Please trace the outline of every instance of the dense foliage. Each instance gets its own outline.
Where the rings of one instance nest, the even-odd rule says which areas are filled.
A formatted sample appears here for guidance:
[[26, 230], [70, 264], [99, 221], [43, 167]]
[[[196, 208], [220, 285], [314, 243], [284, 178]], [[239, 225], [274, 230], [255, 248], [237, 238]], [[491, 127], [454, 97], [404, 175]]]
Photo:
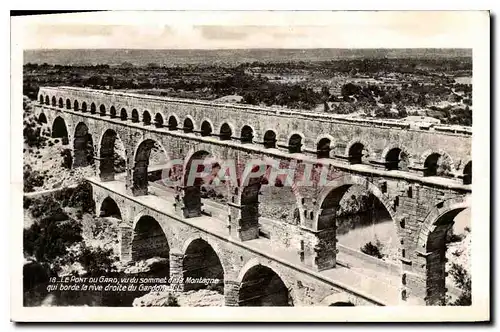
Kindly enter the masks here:
[[62, 167], [67, 169], [71, 169], [73, 161], [73, 159], [71, 153], [71, 149], [63, 149], [65, 150], [61, 151], [61, 155], [63, 158], [63, 160], [61, 164]]
[[130, 89], [149, 94], [211, 100], [230, 95], [242, 96], [241, 102], [254, 105], [276, 105], [302, 109], [316, 109], [324, 105], [323, 109], [328, 112], [344, 114], [362, 111], [368, 116], [383, 118], [403, 118], [410, 114], [408, 106], [430, 111], [425, 115], [438, 117], [443, 123], [467, 125], [472, 124], [472, 85], [455, 82], [455, 77], [472, 77], [472, 59], [464, 57], [444, 58], [387, 58], [380, 57], [365, 59], [340, 59], [328, 61], [312, 61], [252, 62], [230, 65], [211, 64], [164, 66], [155, 63], [139, 66], [129, 63], [119, 65], [69, 66], [27, 63], [24, 67], [24, 93], [35, 100], [40, 85], [68, 85], [101, 89]]
[[29, 228], [24, 230], [24, 250], [27, 255], [35, 257], [38, 262], [50, 262], [56, 258], [65, 255], [69, 246], [82, 240], [80, 224], [68, 220], [68, 216], [63, 210], [60, 204], [52, 199], [49, 195], [41, 198], [31, 200], [26, 198], [24, 204], [28, 208], [34, 218], [37, 218], [37, 222], [33, 223]]
[[470, 274], [466, 271], [464, 267], [455, 263], [453, 263], [449, 273], [452, 277], [456, 285], [462, 292], [458, 298], [454, 301], [449, 301], [447, 305], [464, 306], [469, 306], [472, 304], [471, 281]]
[[[26, 269], [25, 276], [29, 287], [33, 287], [37, 282], [37, 275], [56, 275], [64, 265], [80, 263], [88, 275], [99, 276], [114, 272], [115, 268], [113, 264], [115, 259], [112, 250], [106, 250], [99, 247], [95, 248], [87, 246], [83, 240], [81, 222], [70, 217], [65, 211], [64, 207], [75, 208], [80, 212], [93, 212], [94, 206], [89, 190], [89, 185], [82, 182], [75, 188], [66, 188], [56, 193], [35, 198], [24, 198], [24, 207], [31, 215], [34, 221], [30, 226], [24, 230], [23, 239], [23, 246], [25, 255], [35, 260], [37, 269]], [[44, 273], [40, 273], [39, 269], [43, 269]], [[47, 278], [38, 279], [43, 280]]]
[[27, 165], [24, 165], [23, 170], [23, 191], [27, 193], [35, 191], [35, 188], [43, 186], [45, 177], [41, 172], [32, 170], [31, 166]]
[[75, 188], [65, 188], [59, 191], [54, 193], [54, 199], [58, 201], [64, 207], [68, 206], [69, 207], [76, 208], [82, 213], [95, 213], [95, 203], [92, 196], [92, 186], [88, 182], [84, 180], [80, 180], [80, 181]]

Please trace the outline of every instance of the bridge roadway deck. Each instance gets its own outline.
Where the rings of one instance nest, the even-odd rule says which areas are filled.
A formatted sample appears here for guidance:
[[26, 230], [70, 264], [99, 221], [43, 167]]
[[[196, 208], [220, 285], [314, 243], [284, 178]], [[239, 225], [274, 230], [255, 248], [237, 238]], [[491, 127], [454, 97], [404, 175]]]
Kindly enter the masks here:
[[126, 192], [125, 183], [121, 181], [102, 182], [95, 178], [88, 178], [91, 182], [105, 189], [120, 195], [125, 198], [136, 202], [178, 221], [191, 226], [218, 238], [223, 241], [227, 241], [251, 251], [256, 254], [275, 261], [294, 269], [299, 273], [303, 273], [318, 279], [328, 284], [344, 289], [349, 292], [357, 294], [381, 305], [399, 305], [399, 290], [400, 276], [390, 272], [386, 269], [371, 265], [367, 268], [366, 260], [344, 253], [336, 268], [319, 272], [310, 269], [301, 262], [295, 250], [289, 250], [272, 245], [270, 240], [263, 237], [243, 242], [228, 238], [226, 223], [221, 219], [205, 216], [186, 219], [179, 216], [174, 209], [173, 204], [165, 204], [166, 202], [173, 203], [173, 198], [166, 198], [167, 194], [161, 195], [130, 196]]

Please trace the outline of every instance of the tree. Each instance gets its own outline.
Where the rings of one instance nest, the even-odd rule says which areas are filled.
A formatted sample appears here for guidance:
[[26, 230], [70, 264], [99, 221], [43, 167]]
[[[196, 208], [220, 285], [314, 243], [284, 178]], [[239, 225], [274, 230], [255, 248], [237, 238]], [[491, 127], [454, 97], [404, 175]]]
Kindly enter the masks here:
[[323, 100], [327, 101], [328, 100], [329, 100], [331, 93], [330, 95], [330, 91], [328, 87], [327, 86], [323, 86], [321, 89], [321, 93]]
[[108, 76], [106, 79], [106, 85], [110, 86], [112, 87], [114, 83], [114, 80], [112, 76]]
[[24, 230], [23, 239], [23, 246], [25, 253], [30, 256], [34, 256], [38, 262], [45, 262], [50, 263], [55, 259], [66, 254], [68, 247], [78, 242], [82, 241], [81, 230], [81, 226], [77, 223], [65, 221], [61, 222], [54, 214], [41, 220], [31, 225], [30, 228]]
[[85, 81], [86, 85], [93, 87], [99, 87], [104, 85], [105, 83], [105, 81], [101, 77], [97, 75], [92, 75], [86, 82]]
[[374, 245], [371, 241], [367, 243], [362, 247], [360, 248], [361, 252], [362, 252], [368, 255], [373, 256], [380, 259], [384, 257], [383, 256], [381, 252], [381, 245], [379, 241], [376, 241], [376, 243]]
[[401, 118], [407, 117], [408, 115], [408, 113], [405, 106], [401, 103], [400, 103], [397, 105], [398, 115]]
[[81, 209], [82, 213], [95, 213], [95, 203], [93, 199], [92, 192], [92, 187], [86, 180], [81, 180], [75, 189], [68, 202], [68, 206], [73, 207], [77, 207]]
[[113, 265], [114, 262], [112, 249], [104, 249], [100, 247], [94, 248], [85, 246], [81, 251], [78, 260], [83, 267], [87, 272], [86, 276], [98, 276], [107, 275], [110, 273], [117, 271]]
[[69, 149], [63, 149], [65, 150], [61, 151], [61, 155], [63, 158], [63, 160], [61, 164], [62, 167], [67, 169], [71, 169], [73, 160], [71, 154], [71, 150]]

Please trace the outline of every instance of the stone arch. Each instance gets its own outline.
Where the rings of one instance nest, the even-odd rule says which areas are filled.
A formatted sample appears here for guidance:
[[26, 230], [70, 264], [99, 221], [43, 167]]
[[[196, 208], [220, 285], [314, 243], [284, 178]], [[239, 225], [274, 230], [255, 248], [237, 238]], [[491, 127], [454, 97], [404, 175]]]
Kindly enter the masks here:
[[234, 132], [234, 126], [225, 122], [225, 123], [222, 124], [219, 130], [219, 134], [220, 140], [231, 140]]
[[90, 134], [88, 126], [83, 122], [81, 122], [76, 125], [75, 131], [73, 145], [74, 156], [73, 167], [85, 167], [94, 164], [94, 152], [92, 135]]
[[112, 118], [116, 118], [117, 112], [115, 107], [113, 106], [111, 106], [110, 111], [110, 117]]
[[177, 130], [178, 128], [178, 119], [176, 115], [170, 115], [168, 121], [168, 129], [171, 130]]
[[116, 201], [109, 196], [108, 196], [101, 202], [100, 206], [99, 215], [101, 217], [111, 217], [122, 220], [122, 215], [121, 210]]
[[183, 129], [184, 133], [192, 133], [195, 131], [195, 127], [193, 119], [188, 115], [185, 119], [183, 123]]
[[315, 143], [316, 143], [316, 152], [317, 158], [330, 158], [330, 154], [331, 152], [334, 148], [334, 140], [332, 136], [328, 135], [323, 135], [319, 137], [318, 137]]
[[52, 99], [52, 106], [57, 106], [57, 101], [55, 96], [53, 96]]
[[133, 124], [134, 123], [138, 123], [139, 121], [139, 114], [137, 110], [138, 109], [133, 109], [132, 112], [131, 116]]
[[297, 132], [292, 132], [289, 136], [287, 141], [288, 147], [288, 152], [291, 153], [300, 153], [302, 152], [302, 148], [304, 144], [305, 138], [304, 134]]
[[58, 106], [59, 108], [63, 108], [64, 106], [64, 102], [62, 97], [60, 97], [58, 102]]
[[398, 145], [390, 145], [383, 150], [381, 155], [381, 159], [385, 164], [387, 170], [408, 170], [408, 165], [409, 167], [411, 157], [407, 151], [403, 148]]
[[72, 107], [70, 99], [68, 99], [70, 98], [66, 99], [66, 109], [71, 109]]
[[125, 121], [126, 121], [128, 116], [127, 113], [126, 109], [124, 108], [122, 108], [120, 112], [120, 120]]
[[472, 160], [471, 160], [465, 164], [463, 171], [463, 184], [468, 185], [472, 184]]
[[[198, 150], [188, 154], [183, 166], [183, 172], [182, 185], [184, 186], [182, 199], [183, 213], [186, 218], [201, 216], [201, 186], [206, 183], [210, 183], [212, 178], [215, 176], [218, 171], [217, 165], [221, 164], [212, 154], [205, 150]], [[205, 163], [210, 162], [212, 169], [210, 175], [203, 173], [205, 169]], [[205, 176], [203, 177], [198, 176], [201, 172]], [[193, 169], [195, 164], [197, 169]]]
[[151, 124], [151, 116], [149, 112], [150, 111], [145, 110], [143, 113], [142, 117], [142, 121], [145, 126], [147, 126]]
[[420, 230], [418, 240], [419, 247], [423, 248], [425, 252], [424, 256], [425, 262], [424, 268], [425, 280], [425, 300], [427, 305], [444, 305], [446, 300], [446, 252], [447, 248], [446, 243], [446, 234], [452, 227], [454, 223], [454, 218], [461, 212], [470, 206], [470, 195], [463, 197], [456, 197], [440, 203], [436, 205], [426, 218], [423, 223]]
[[96, 112], [96, 106], [94, 102], [91, 103], [90, 112], [91, 114], [95, 114]]
[[201, 136], [211, 136], [213, 131], [213, 126], [210, 120], [206, 119], [202, 122], [200, 130], [201, 132]]
[[436, 150], [428, 150], [421, 156], [421, 163], [424, 169], [424, 176], [448, 176], [451, 171], [455, 169], [453, 160], [449, 154], [442, 150], [434, 151]]
[[155, 144], [158, 144], [163, 151], [167, 158], [167, 160], [169, 159], [166, 150], [161, 143], [162, 142], [149, 138], [147, 138], [138, 143], [134, 151], [134, 164], [132, 178], [132, 192], [134, 196], [147, 195], [148, 191], [148, 172], [149, 160], [151, 151]]
[[62, 117], [58, 116], [53, 122], [52, 127], [52, 138], [60, 138], [62, 139], [62, 143], [63, 145], [67, 145], [69, 143], [68, 128], [65, 121]]
[[[158, 221], [150, 215], [141, 215], [134, 224], [132, 243], [132, 261], [144, 260], [155, 257], [159, 257], [169, 261], [170, 255], [170, 246], [166, 234]], [[164, 274], [169, 277], [169, 266], [168, 262], [165, 266], [166, 270]]]
[[330, 223], [335, 221], [334, 213], [336, 213], [336, 209], [340, 201], [349, 188], [350, 186], [357, 185], [364, 188], [375, 196], [383, 205], [395, 223], [398, 230], [400, 230], [396, 222], [396, 214], [387, 196], [385, 196], [379, 188], [369, 181], [361, 176], [345, 174], [340, 177], [327, 183], [319, 195], [317, 207], [315, 212], [314, 225], [314, 229], [318, 230], [331, 228], [335, 228], [335, 225]]
[[75, 111], [79, 111], [79, 104], [77, 100], [74, 100], [74, 104], [73, 109]]
[[155, 116], [154, 124], [156, 128], [162, 128], [164, 126], [164, 122], [162, 114], [158, 112]]
[[[224, 282], [225, 270], [216, 247], [204, 238], [197, 237], [195, 238], [191, 238], [185, 242], [183, 250], [184, 255], [182, 264], [183, 270], [184, 290], [186, 291], [206, 288], [217, 291], [223, 295], [224, 289]], [[217, 279], [217, 282], [207, 284], [203, 283], [189, 282], [190, 278], [194, 279], [201, 278]]]
[[39, 97], [39, 103], [42, 104], [44, 103], [44, 98], [42, 94], [40, 94]]
[[87, 110], [87, 104], [88, 103], [84, 102], [82, 104], [82, 109], [81, 110], [82, 112], [86, 112]]
[[275, 130], [270, 129], [265, 132], [263, 142], [265, 148], [276, 148], [277, 140], [277, 135]]
[[99, 144], [99, 174], [101, 181], [113, 181], [115, 178], [115, 144], [117, 139], [123, 143], [116, 131], [112, 129], [106, 129], [101, 136]]
[[106, 109], [105, 105], [101, 104], [99, 108], [99, 113], [101, 116], [105, 116], [106, 114]]
[[38, 121], [43, 124], [47, 124], [48, 123], [46, 115], [42, 112], [41, 112], [38, 118]]
[[238, 278], [240, 285], [238, 297], [238, 306], [293, 306], [293, 299], [290, 293], [291, 285], [287, 285], [286, 280], [281, 277], [273, 268], [257, 261], [251, 260], [243, 268], [240, 272]]
[[50, 99], [48, 95], [46, 95], [45, 98], [45, 103], [46, 105], [50, 105]]
[[354, 301], [355, 303], [355, 299], [348, 294], [343, 292], [338, 292], [340, 293], [335, 293], [328, 296], [323, 299], [320, 303], [321, 306], [355, 306]]

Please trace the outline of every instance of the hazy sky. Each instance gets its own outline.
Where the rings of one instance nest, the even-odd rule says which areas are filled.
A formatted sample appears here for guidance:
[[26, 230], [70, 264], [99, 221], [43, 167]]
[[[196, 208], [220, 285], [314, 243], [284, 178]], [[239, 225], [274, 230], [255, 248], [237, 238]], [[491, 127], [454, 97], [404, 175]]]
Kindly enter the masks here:
[[160, 49], [169, 48], [192, 49], [232, 48], [261, 48], [382, 47], [463, 47], [473, 40], [478, 16], [465, 12], [348, 12], [278, 12], [179, 12], [147, 13], [114, 12], [106, 13], [46, 15], [24, 20], [23, 49], [66, 48], [147, 48]]

